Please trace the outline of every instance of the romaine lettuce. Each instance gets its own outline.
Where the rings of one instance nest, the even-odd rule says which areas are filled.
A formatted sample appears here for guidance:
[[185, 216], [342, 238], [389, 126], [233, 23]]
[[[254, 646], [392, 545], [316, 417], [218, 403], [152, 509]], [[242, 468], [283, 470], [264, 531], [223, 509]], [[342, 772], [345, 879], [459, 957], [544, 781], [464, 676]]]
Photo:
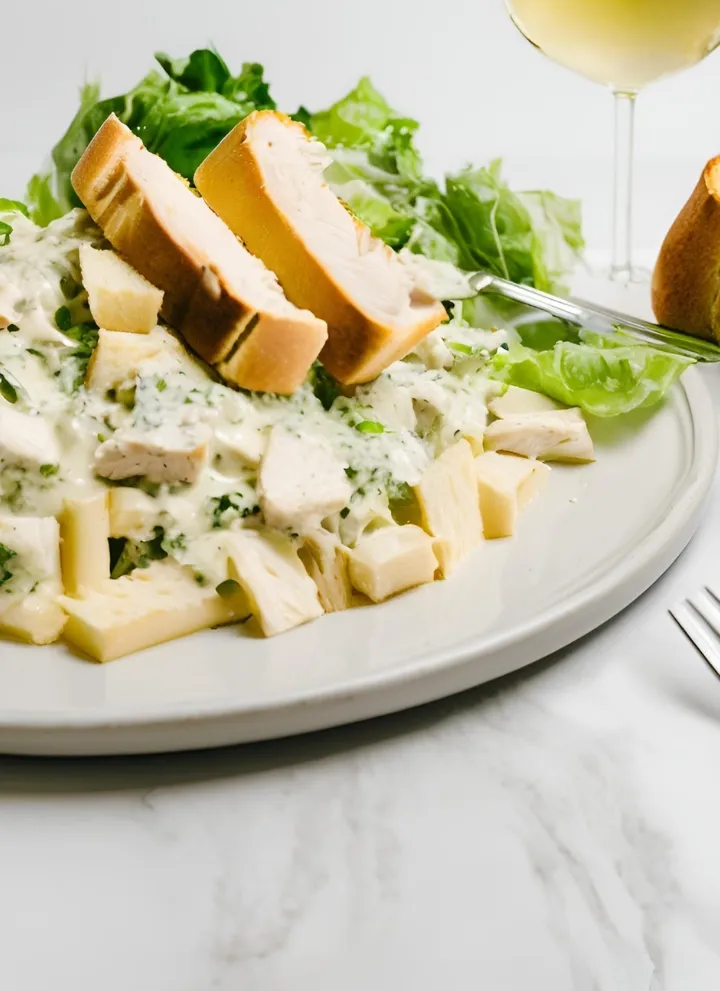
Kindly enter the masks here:
[[67, 130], [52, 151], [54, 173], [52, 185], [43, 174], [34, 176], [29, 185], [26, 195], [34, 219], [40, 222], [53, 213], [61, 215], [72, 207], [80, 205], [70, 181], [71, 172], [95, 133], [110, 114], [114, 113], [142, 139], [147, 148], [164, 158], [174, 170], [188, 179], [192, 179], [197, 166], [231, 129], [254, 109], [275, 108], [260, 65], [246, 62], [238, 76], [233, 76], [219, 55], [211, 50], [197, 50], [186, 59], [173, 60], [162, 52], [155, 57], [166, 74], [152, 71], [135, 87], [124, 95], [99, 101], [99, 86], [92, 82], [81, 89], [81, 105]]
[[692, 359], [674, 355], [645, 345], [619, 345], [606, 339], [590, 343], [560, 340], [549, 350], [534, 350], [519, 343], [511, 343], [508, 350], [500, 349], [491, 361], [491, 376], [503, 382], [545, 394], [570, 406], [578, 406], [589, 414], [600, 417], [611, 417], [654, 405], [660, 401], [686, 368], [693, 363]]
[[[327, 173], [328, 182], [362, 221], [395, 250], [408, 246], [412, 251], [468, 269], [485, 267], [498, 274], [547, 289], [555, 285], [582, 244], [578, 204], [546, 193], [515, 194], [501, 179], [499, 161], [484, 169], [468, 169], [447, 178], [443, 186], [426, 177], [415, 139], [419, 122], [396, 112], [366, 77], [351, 92], [327, 109], [312, 114], [302, 106], [295, 114], [329, 148], [333, 161]], [[113, 112], [141, 138], [149, 150], [163, 157], [176, 172], [191, 180], [199, 163], [237, 123], [254, 110], [275, 108], [261, 65], [246, 62], [236, 77], [215, 50], [199, 49], [179, 60], [158, 52], [155, 59], [163, 71], [153, 70], [125, 95], [102, 100], [96, 83], [83, 86], [79, 110], [52, 153], [53, 173], [33, 176], [26, 193], [33, 219], [43, 224], [79, 204], [70, 182], [71, 171], [103, 121]]]

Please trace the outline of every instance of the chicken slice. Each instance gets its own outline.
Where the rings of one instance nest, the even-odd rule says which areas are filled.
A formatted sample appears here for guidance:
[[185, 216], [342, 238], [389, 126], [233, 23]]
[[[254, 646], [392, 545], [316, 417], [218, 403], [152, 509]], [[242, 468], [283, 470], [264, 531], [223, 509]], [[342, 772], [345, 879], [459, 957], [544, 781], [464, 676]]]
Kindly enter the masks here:
[[52, 426], [39, 416], [21, 413], [2, 403], [0, 407], [0, 465], [14, 465], [30, 470], [39, 470], [42, 466], [49, 465], [57, 466], [61, 459], [61, 449]]
[[[488, 403], [489, 412], [495, 417], [502, 418], [519, 415], [551, 412], [563, 409], [561, 405], [545, 395], [526, 389], [515, 386], [509, 386], [505, 392]], [[583, 417], [579, 409], [575, 411], [579, 417]]]
[[155, 484], [172, 483], [194, 484], [199, 478], [207, 462], [212, 430], [203, 424], [181, 426], [169, 425], [145, 432], [131, 427], [118, 430], [112, 437], [97, 448], [94, 461], [95, 475], [114, 481], [142, 477]]
[[495, 421], [487, 427], [484, 436], [484, 443], [487, 450], [518, 454], [525, 457], [551, 461], [589, 462], [594, 460], [593, 443], [585, 422], [574, 408], [543, 413], [521, 414], [506, 417]]
[[322, 174], [327, 160], [325, 147], [310, 137], [303, 126], [274, 111], [258, 111], [243, 120], [202, 163], [195, 175], [195, 183], [206, 201], [257, 256], [276, 272], [289, 298], [299, 306], [308, 308], [327, 322], [329, 338], [320, 358], [334, 377], [346, 384], [370, 381], [393, 362], [405, 356], [425, 336], [447, 318], [443, 305], [414, 286], [413, 278], [392, 249], [373, 236], [364, 223], [353, 217], [326, 183]]
[[260, 504], [268, 526], [299, 531], [318, 525], [326, 517], [343, 509], [350, 500], [352, 490], [342, 464], [328, 446], [314, 437], [293, 435], [282, 427], [274, 427], [271, 432], [266, 451], [260, 467], [258, 486]]
[[465, 440], [461, 440], [441, 454], [426, 470], [420, 483], [414, 489], [421, 510], [424, 529], [436, 539], [435, 550], [442, 575], [447, 578], [482, 540], [483, 530], [474, 457], [470, 444]]

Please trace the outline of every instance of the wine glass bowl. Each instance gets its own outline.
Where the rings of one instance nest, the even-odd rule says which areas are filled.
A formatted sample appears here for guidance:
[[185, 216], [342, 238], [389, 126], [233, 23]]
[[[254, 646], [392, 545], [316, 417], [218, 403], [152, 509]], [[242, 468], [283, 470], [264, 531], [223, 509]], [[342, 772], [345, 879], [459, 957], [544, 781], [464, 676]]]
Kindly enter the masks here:
[[646, 86], [664, 77], [694, 66], [720, 45], [720, 0], [504, 0], [514, 24], [528, 41], [554, 61], [593, 81], [609, 87], [616, 96], [615, 195], [612, 277], [625, 281], [633, 280], [631, 253], [631, 223], [634, 119], [635, 97]]
[[720, 44], [720, 3], [716, 0], [505, 0], [514, 24], [532, 44], [553, 60], [589, 79], [618, 91], [636, 93], [658, 79], [691, 67], [702, 60]]

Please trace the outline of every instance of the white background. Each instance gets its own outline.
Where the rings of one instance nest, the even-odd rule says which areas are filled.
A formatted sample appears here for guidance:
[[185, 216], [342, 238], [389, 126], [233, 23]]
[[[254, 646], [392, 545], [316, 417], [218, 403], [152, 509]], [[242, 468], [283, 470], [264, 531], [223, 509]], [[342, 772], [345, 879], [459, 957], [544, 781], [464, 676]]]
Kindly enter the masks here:
[[[5, 194], [20, 194], [27, 176], [43, 160], [55, 139], [63, 132], [77, 105], [77, 88], [85, 77], [102, 79], [105, 96], [125, 91], [147, 71], [157, 48], [178, 56], [212, 41], [234, 69], [244, 60], [263, 61], [280, 108], [293, 110], [301, 101], [313, 109], [328, 105], [367, 72], [398, 108], [422, 120], [421, 144], [432, 172], [504, 155], [511, 179], [526, 186], [544, 185], [584, 199], [588, 240], [596, 248], [610, 243], [611, 96], [600, 88], [552, 64], [522, 39], [507, 17], [501, 0], [363, 0], [269, 0], [191, 3], [187, 0], [127, 0], [113, 5], [94, 0], [4, 3], [2, 15], [2, 99], [0, 103], [0, 177]], [[639, 106], [637, 207], [639, 248], [654, 249], [710, 156], [720, 153], [720, 54], [690, 72], [658, 84], [643, 95]]]

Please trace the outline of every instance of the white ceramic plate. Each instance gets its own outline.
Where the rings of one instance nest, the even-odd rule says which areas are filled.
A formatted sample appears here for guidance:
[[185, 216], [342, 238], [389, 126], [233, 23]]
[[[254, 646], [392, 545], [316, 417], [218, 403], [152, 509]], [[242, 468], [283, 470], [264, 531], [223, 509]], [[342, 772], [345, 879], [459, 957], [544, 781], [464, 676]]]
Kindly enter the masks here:
[[240, 628], [206, 632], [102, 667], [72, 656], [65, 647], [36, 648], [0, 642], [0, 752], [55, 755], [119, 754], [202, 748], [294, 734], [392, 712], [464, 690], [534, 662], [592, 630], [629, 604], [665, 571], [692, 537], [713, 478], [717, 459], [716, 413], [699, 373], [691, 369], [660, 411], [591, 424], [599, 460], [587, 468], [554, 466], [548, 489], [524, 515], [517, 538], [486, 543], [452, 580], [423, 588], [379, 606], [334, 615], [270, 641], [249, 638]]

